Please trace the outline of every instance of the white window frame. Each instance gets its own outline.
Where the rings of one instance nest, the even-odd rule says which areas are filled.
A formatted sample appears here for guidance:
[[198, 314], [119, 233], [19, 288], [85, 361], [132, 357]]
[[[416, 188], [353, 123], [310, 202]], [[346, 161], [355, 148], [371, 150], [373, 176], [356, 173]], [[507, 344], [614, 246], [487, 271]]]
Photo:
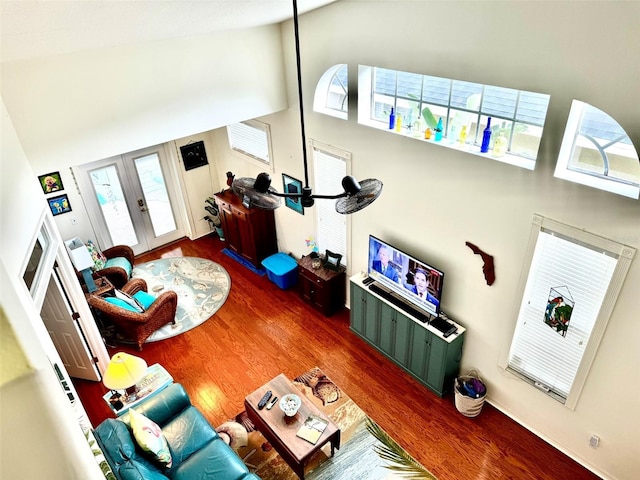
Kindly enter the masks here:
[[[343, 86], [343, 90], [333, 84], [333, 80], [342, 68], [348, 68], [346, 64], [338, 64], [327, 69], [318, 82], [315, 89], [313, 111], [345, 120], [348, 120], [348, 84]], [[338, 110], [327, 106], [330, 95], [341, 95], [345, 95], [344, 109]]]
[[227, 126], [227, 133], [230, 149], [243, 157], [259, 164], [263, 169], [266, 164], [273, 172], [272, 151], [272, 144], [270, 128], [269, 124], [256, 120], [248, 120], [232, 124]]
[[[573, 100], [567, 122], [554, 174], [558, 178], [635, 199], [640, 198], [640, 186], [638, 182], [628, 182], [608, 176], [606, 173], [598, 174], [582, 171], [570, 165], [576, 148], [582, 146], [593, 148], [593, 144], [580, 134], [584, 110], [590, 105], [577, 100]], [[599, 152], [605, 165], [608, 163], [604, 149]], [[618, 153], [626, 155], [630, 152], [628, 147]], [[638, 154], [636, 150], [635, 155], [638, 162]], [[598, 148], [603, 147], [599, 144]]]
[[[316, 199], [315, 204], [316, 215], [317, 245], [322, 255], [326, 249], [342, 255], [341, 265], [348, 266], [351, 254], [351, 215], [345, 215], [338, 213], [335, 209], [336, 200]], [[341, 183], [344, 175], [350, 175], [351, 167], [351, 153], [347, 151], [310, 139], [309, 144], [313, 160], [314, 182], [314, 193], [325, 195], [334, 195], [341, 192]], [[337, 174], [332, 175], [332, 172], [322, 168], [318, 153], [332, 157], [344, 163], [344, 170]], [[344, 239], [335, 237], [339, 234], [342, 235], [343, 231]], [[344, 230], [339, 229], [338, 224], [344, 225]]]
[[539, 215], [534, 215], [524, 264], [514, 311], [515, 318], [513, 336], [517, 334], [519, 318], [524, 303], [531, 300], [525, 298], [525, 291], [530, 278], [534, 277], [537, 272], [531, 270], [532, 261], [541, 232], [550, 233], [589, 249], [598, 251], [605, 255], [617, 257], [617, 261], [589, 336], [568, 394], [565, 398], [549, 390], [547, 386], [533, 378], [524, 374], [510, 366], [511, 351], [505, 352], [500, 360], [500, 366], [504, 369], [537, 388], [564, 404], [569, 409], [574, 410], [585, 383], [589, 371], [594, 360], [600, 343], [633, 258], [636, 252], [634, 248], [621, 244], [574, 227], [569, 226]]
[[[399, 131], [388, 128], [388, 122], [374, 118], [373, 112], [374, 98], [378, 94], [374, 93], [374, 72], [377, 67], [364, 65], [358, 65], [358, 123], [363, 125], [426, 142], [442, 147], [453, 149], [534, 171], [537, 158], [529, 158], [522, 155], [511, 153], [511, 144], [515, 131], [513, 126], [517, 123], [526, 125], [530, 128], [539, 130], [539, 135], [535, 136], [541, 140], [544, 126], [522, 120], [517, 118], [517, 108], [512, 117], [501, 117], [488, 113], [483, 105], [485, 88], [495, 87], [488, 85], [481, 85], [483, 99], [476, 108], [466, 109], [451, 105], [451, 96], [446, 104], [438, 104], [437, 107], [451, 111], [465, 112], [477, 118], [477, 130], [474, 138], [469, 131], [466, 143], [461, 145], [454, 139], [449, 138], [448, 114], [442, 118], [445, 122], [442, 141], [435, 142], [433, 137], [428, 140], [424, 138], [422, 128], [409, 130], [404, 127]], [[492, 148], [486, 153], [480, 153], [480, 145], [482, 141], [482, 131], [486, 125], [487, 117], [492, 117], [492, 134], [491, 145], [497, 135], [496, 132], [499, 128], [499, 123], [503, 121], [513, 122], [508, 130], [508, 151], [502, 156], [493, 156]], [[408, 102], [429, 103], [419, 99], [409, 99], [399, 96], [396, 89], [395, 95], [385, 94], [396, 108]], [[516, 90], [519, 99], [522, 93], [537, 93]], [[453, 79], [443, 79], [452, 82], [457, 82]], [[541, 93], [539, 95], [545, 95], [551, 99], [549, 95]], [[411, 73], [395, 71], [397, 73]]]

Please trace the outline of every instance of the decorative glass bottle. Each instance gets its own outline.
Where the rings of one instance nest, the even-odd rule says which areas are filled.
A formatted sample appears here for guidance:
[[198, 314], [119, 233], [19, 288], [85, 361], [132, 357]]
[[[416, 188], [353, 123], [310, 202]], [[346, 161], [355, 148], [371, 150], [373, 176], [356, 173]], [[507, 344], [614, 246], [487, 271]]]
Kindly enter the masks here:
[[459, 140], [458, 140], [460, 145], [462, 146], [465, 145], [466, 141], [467, 133], [467, 126], [465, 125], [463, 125], [460, 133]]
[[443, 130], [443, 126], [442, 117], [440, 117], [438, 121], [437, 126], [435, 130], [435, 141], [438, 142], [442, 140]]
[[490, 145], [492, 131], [491, 130], [491, 117], [488, 117], [487, 124], [487, 125], [483, 132], [483, 137], [481, 147], [481, 153], [487, 153], [489, 150], [489, 143]]
[[505, 155], [508, 145], [508, 139], [506, 133], [505, 122], [502, 122], [501, 127], [498, 131], [493, 145], [492, 156], [496, 158], [499, 158]]
[[394, 107], [391, 107], [391, 112], [389, 116], [389, 129], [394, 129], [395, 125], [395, 118]]
[[401, 114], [397, 114], [396, 119], [396, 123], [395, 130], [398, 132], [400, 132], [402, 127], [402, 116]]

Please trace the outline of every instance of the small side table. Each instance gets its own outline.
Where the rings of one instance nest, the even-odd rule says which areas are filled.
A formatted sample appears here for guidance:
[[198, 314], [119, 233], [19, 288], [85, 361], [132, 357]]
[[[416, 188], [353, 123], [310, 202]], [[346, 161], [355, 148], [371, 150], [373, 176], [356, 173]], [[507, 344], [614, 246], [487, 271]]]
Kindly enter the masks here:
[[169, 373], [159, 364], [154, 364], [148, 367], [145, 377], [137, 383], [137, 392], [134, 398], [126, 398], [126, 395], [123, 391], [119, 391], [123, 405], [121, 409], [116, 409], [110, 400], [113, 394], [112, 390], [106, 393], [103, 398], [114, 414], [119, 417], [126, 413], [130, 408], [134, 408], [141, 403], [164, 389], [173, 383], [173, 379]]
[[335, 271], [321, 266], [315, 269], [313, 268], [312, 263], [313, 259], [309, 256], [304, 256], [298, 261], [299, 269], [298, 285], [300, 296], [315, 308], [320, 311], [326, 316], [330, 316], [345, 306], [346, 280], [345, 270], [341, 267], [339, 271]]
[[83, 290], [86, 296], [90, 295], [105, 296], [109, 294], [114, 294], [115, 288], [113, 284], [105, 277], [100, 277], [94, 280], [97, 288], [94, 292], [89, 293], [86, 285], [82, 285]]

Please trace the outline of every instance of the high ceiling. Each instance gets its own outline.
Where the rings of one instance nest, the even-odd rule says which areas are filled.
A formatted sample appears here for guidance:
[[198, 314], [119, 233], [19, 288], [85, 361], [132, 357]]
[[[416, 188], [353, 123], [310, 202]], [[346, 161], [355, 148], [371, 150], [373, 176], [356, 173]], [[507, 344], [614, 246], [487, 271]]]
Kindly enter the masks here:
[[[291, 18], [293, 11], [292, 0], [0, 0], [1, 38], [1, 61], [5, 62], [150, 41], [205, 34], [218, 31], [248, 28], [281, 22]], [[332, 3], [338, 0], [298, 0], [298, 14]]]

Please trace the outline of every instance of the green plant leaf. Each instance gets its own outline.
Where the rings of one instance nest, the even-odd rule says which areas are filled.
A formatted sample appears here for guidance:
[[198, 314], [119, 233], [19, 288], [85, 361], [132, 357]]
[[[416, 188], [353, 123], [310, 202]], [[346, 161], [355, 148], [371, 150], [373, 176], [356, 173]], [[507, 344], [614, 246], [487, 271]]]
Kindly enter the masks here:
[[425, 107], [422, 111], [422, 115], [428, 127], [435, 129], [437, 126], [438, 121], [437, 120], [429, 108], [430, 107]]
[[412, 457], [401, 447], [382, 429], [368, 417], [366, 419], [366, 427], [370, 434], [374, 436], [381, 444], [375, 447], [376, 452], [382, 459], [391, 463], [391, 465], [385, 465], [385, 468], [389, 469], [409, 478], [432, 480], [437, 480], [437, 478], [423, 466]]

